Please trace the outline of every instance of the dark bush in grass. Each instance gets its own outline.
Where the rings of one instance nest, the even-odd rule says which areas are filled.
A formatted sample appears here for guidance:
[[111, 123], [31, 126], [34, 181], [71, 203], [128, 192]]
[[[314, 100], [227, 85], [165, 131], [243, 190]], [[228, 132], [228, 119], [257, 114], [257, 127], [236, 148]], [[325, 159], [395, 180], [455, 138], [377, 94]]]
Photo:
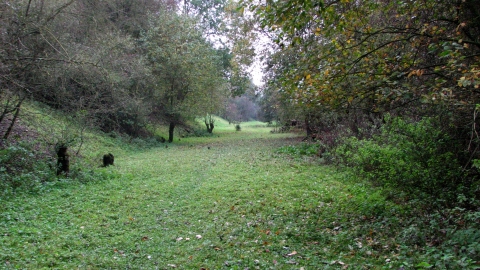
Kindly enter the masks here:
[[381, 128], [380, 133], [369, 139], [360, 140], [353, 137], [346, 139], [344, 143], [335, 150], [334, 155], [336, 159], [346, 166], [353, 167], [358, 173], [379, 185], [402, 191], [417, 198], [421, 198], [426, 194], [428, 198], [435, 198], [445, 202], [452, 202], [456, 200], [458, 195], [467, 192], [469, 188], [466, 184], [463, 170], [453, 153], [445, 149], [452, 149], [454, 143], [448, 136], [438, 129], [434, 119], [427, 118], [415, 123], [406, 121], [400, 118], [393, 118], [387, 117], [385, 125]]

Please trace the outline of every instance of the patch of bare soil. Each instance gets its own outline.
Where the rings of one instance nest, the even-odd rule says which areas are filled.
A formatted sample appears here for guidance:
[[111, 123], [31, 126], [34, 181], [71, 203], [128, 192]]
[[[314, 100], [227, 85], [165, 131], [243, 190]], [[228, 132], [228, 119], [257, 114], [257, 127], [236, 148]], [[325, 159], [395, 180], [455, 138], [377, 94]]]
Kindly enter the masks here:
[[6, 147], [7, 143], [14, 144], [21, 142], [28, 142], [33, 143], [38, 137], [38, 133], [30, 128], [20, 120], [18, 118], [12, 129], [6, 141], [4, 137], [11, 123], [11, 119], [4, 119], [0, 124], [0, 148]]

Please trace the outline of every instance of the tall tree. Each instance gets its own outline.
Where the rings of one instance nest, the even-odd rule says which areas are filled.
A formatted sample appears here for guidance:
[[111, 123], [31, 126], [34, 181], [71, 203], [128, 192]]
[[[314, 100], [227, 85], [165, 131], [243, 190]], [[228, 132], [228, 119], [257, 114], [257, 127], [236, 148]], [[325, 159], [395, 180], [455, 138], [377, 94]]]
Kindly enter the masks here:
[[167, 12], [159, 12], [151, 22], [151, 26], [143, 38], [143, 42], [146, 54], [152, 68], [153, 74], [156, 78], [155, 96], [158, 109], [163, 112], [169, 123], [169, 142], [173, 142], [174, 130], [175, 126], [183, 119], [197, 115], [208, 101], [204, 98], [214, 96], [209, 92], [219, 90], [221, 83], [220, 60], [210, 44], [202, 37], [202, 33], [197, 30], [195, 21], [185, 16]]
[[419, 2], [405, 1], [309, 1], [288, 0], [282, 1], [250, 2], [265, 28], [269, 30], [278, 45], [277, 55], [286, 54], [295, 55], [295, 59], [278, 70], [282, 74], [277, 76], [287, 99], [306, 108], [313, 107], [352, 113], [356, 111], [368, 114], [379, 114], [399, 108], [416, 115], [425, 115], [442, 110], [452, 115], [450, 124], [462, 129], [474, 123], [473, 113], [480, 100], [478, 69], [480, 58], [480, 21], [479, 17], [480, 3], [472, 0], [458, 1], [440, 1], [427, 0]]
[[39, 84], [33, 74], [38, 67], [46, 63], [53, 61], [63, 61], [62, 57], [58, 59], [49, 57], [49, 53], [55, 53], [55, 49], [52, 45], [56, 38], [49, 30], [55, 19], [74, 2], [73, 0], [65, 1], [56, 1], [53, 3], [46, 3], [43, 1], [18, 1], [10, 3], [4, 1], [0, 3], [1, 19], [0, 30], [2, 34], [0, 38], [0, 109], [1, 113], [0, 118], [0, 122], [10, 120], [9, 127], [3, 136], [3, 139], [7, 139], [15, 123], [24, 100], [28, 97], [37, 92]]

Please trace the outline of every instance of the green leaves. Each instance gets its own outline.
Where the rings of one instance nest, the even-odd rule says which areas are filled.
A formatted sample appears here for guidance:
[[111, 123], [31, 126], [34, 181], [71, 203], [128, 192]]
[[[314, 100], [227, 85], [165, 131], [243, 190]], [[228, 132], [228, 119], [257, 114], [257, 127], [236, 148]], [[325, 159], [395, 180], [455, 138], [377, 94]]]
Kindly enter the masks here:
[[152, 19], [150, 30], [146, 32], [142, 40], [148, 58], [153, 72], [157, 80], [155, 92], [152, 98], [165, 109], [165, 114], [177, 117], [181, 116], [186, 118], [214, 112], [220, 106], [225, 94], [225, 83], [222, 77], [222, 65], [220, 56], [202, 36], [196, 27], [195, 21], [187, 17], [164, 11], [156, 15], [156, 18]]
[[[473, 68], [478, 62], [478, 54], [480, 46], [471, 38], [479, 33], [478, 27], [467, 23], [473, 3], [466, 1], [458, 7], [449, 2], [426, 1], [425, 3], [403, 2], [399, 4], [364, 1], [357, 3], [353, 1], [336, 1], [330, 3], [288, 0], [253, 6], [263, 26], [270, 31], [278, 46], [272, 56], [271, 80], [281, 81], [284, 101], [289, 100], [303, 108], [312, 106], [318, 109], [326, 106], [336, 109], [345, 108], [347, 104], [369, 111], [381, 112], [407, 104], [411, 105], [421, 99], [435, 104], [444, 103], [465, 105], [461, 110], [467, 110], [480, 99], [480, 94], [467, 95], [461, 88], [478, 88], [478, 77]], [[310, 78], [306, 79], [305, 74], [309, 74]], [[391, 95], [382, 95], [388, 91]], [[280, 88], [276, 82], [275, 87]]]

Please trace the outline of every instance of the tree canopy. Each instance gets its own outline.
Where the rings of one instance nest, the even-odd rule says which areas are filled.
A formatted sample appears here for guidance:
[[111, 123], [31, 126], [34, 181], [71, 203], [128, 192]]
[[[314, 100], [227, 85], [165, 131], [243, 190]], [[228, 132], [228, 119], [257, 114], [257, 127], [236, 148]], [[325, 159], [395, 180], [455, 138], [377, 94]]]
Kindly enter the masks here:
[[382, 116], [385, 112], [399, 112], [413, 116], [447, 114], [449, 123], [468, 132], [474, 123], [479, 96], [480, 22], [478, 1], [352, 1], [309, 1], [286, 0], [261, 2], [246, 1], [247, 5], [256, 13], [263, 28], [268, 32], [276, 46], [268, 61], [267, 77], [270, 83], [266, 90], [266, 96], [276, 96], [274, 103], [281, 103], [305, 114], [309, 111], [334, 111], [347, 115], [354, 113], [354, 118], [361, 114]]
[[[24, 0], [20, 1], [4, 1], [0, 4], [1, 16], [0, 58], [2, 113], [1, 121], [9, 121], [26, 98], [37, 100], [74, 115], [80, 114], [92, 127], [98, 127], [107, 132], [116, 130], [135, 136], [142, 134], [150, 121], [182, 121], [188, 118], [210, 114], [218, 114], [228, 96], [241, 94], [249, 76], [244, 72], [249, 64], [248, 41], [242, 46], [243, 50], [237, 50], [237, 41], [218, 43], [211, 37], [213, 33], [227, 40], [232, 29], [237, 29], [243, 22], [238, 22], [232, 28], [231, 11], [238, 4], [232, 1], [166, 1], [146, 0], [138, 1], [124, 0], [102, 1], [79, 0], [75, 1], [67, 0], [44, 1], [40, 0]], [[241, 17], [241, 13], [234, 13], [237, 18]]]
[[227, 97], [226, 82], [221, 71], [222, 66], [220, 57], [206, 40], [202, 37], [202, 33], [195, 29], [195, 22], [174, 13], [160, 12], [156, 16], [142, 40], [144, 44], [147, 58], [150, 64], [156, 81], [153, 96], [156, 106], [168, 118], [172, 128], [179, 119], [215, 113], [223, 106], [222, 101]]

